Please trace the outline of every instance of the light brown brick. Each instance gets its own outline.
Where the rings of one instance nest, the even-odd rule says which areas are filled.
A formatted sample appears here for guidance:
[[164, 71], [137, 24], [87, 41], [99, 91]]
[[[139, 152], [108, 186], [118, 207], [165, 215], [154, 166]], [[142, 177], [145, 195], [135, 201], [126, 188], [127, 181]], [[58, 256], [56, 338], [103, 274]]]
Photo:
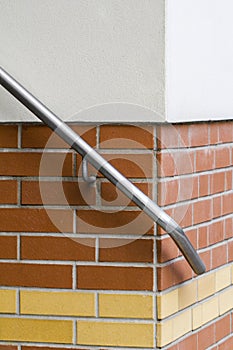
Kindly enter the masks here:
[[[22, 147], [24, 148], [68, 148], [69, 146], [58, 136], [50, 129], [43, 125], [24, 125], [22, 129]], [[96, 145], [96, 128], [92, 126], [76, 125], [70, 125], [73, 130], [77, 133], [88, 143], [93, 147]], [[49, 139], [47, 147], [46, 145]], [[49, 141], [50, 136], [51, 139]]]
[[[51, 209], [47, 210], [47, 213], [44, 209], [14, 208], [0, 208], [0, 231], [15, 232], [73, 232], [73, 218], [72, 211], [66, 210], [56, 210]], [[57, 229], [56, 224], [60, 224]], [[51, 220], [50, 218], [48, 215], [51, 215]], [[53, 222], [56, 221], [56, 223]]]
[[152, 290], [153, 286], [153, 269], [148, 267], [123, 267], [101, 266], [77, 266], [77, 287], [80, 289], [91, 289], [114, 290]]
[[154, 140], [153, 137], [153, 127], [136, 126], [128, 125], [102, 125], [100, 128], [100, 148], [120, 148], [118, 149], [126, 148], [143, 149], [147, 148], [149, 149], [153, 149]]
[[116, 239], [101, 239], [99, 243], [100, 248], [99, 255], [99, 260], [103, 262], [136, 262], [153, 263], [153, 240], [144, 240], [140, 239], [138, 240]]
[[68, 265], [57, 265], [35, 264], [13, 263], [0, 263], [0, 284], [4, 286], [15, 286], [30, 287], [53, 288], [72, 288], [72, 267]]
[[61, 182], [55, 181], [40, 181], [42, 182], [34, 181], [22, 181], [22, 205], [42, 205], [40, 204], [48, 205], [95, 205], [95, 188], [91, 186], [85, 182], [75, 182], [65, 181]]
[[23, 152], [19, 153], [13, 152], [0, 152], [0, 175], [7, 176], [38, 176], [40, 172], [40, 176], [72, 176], [72, 153], [65, 154], [59, 153], [47, 153], [43, 158], [43, 163], [41, 163], [42, 157], [42, 153], [33, 153]]
[[18, 128], [17, 126], [11, 125], [0, 125], [0, 148], [17, 148]]
[[0, 259], [16, 259], [17, 257], [17, 237], [13, 236], [0, 236]]
[[95, 261], [95, 239], [89, 239], [57, 237], [30, 237], [22, 236], [21, 239], [21, 259], [32, 260], [63, 260], [86, 261]]
[[17, 204], [17, 181], [11, 180], [1, 180], [0, 183], [0, 204]]

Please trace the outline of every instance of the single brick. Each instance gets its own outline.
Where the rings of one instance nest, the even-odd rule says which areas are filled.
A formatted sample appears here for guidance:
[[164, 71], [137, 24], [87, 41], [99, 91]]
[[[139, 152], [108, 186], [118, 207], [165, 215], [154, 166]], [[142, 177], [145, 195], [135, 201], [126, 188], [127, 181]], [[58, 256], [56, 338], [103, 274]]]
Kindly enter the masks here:
[[220, 266], [222, 266], [226, 264], [227, 262], [227, 245], [226, 243], [222, 245], [214, 248], [212, 250], [212, 269], [214, 269]]
[[79, 210], [77, 213], [77, 233], [91, 233], [124, 234], [134, 234], [143, 235], [147, 233], [152, 234], [153, 232], [154, 223], [144, 212], [140, 211], [132, 211], [122, 210], [114, 212], [110, 212], [93, 210]]
[[220, 193], [224, 191], [225, 187], [225, 172], [215, 172], [217, 173], [213, 173], [210, 178], [210, 188], [211, 194]]
[[0, 313], [16, 313], [16, 291], [14, 290], [1, 289], [0, 292]]
[[191, 269], [185, 260], [180, 260], [166, 266], [157, 268], [157, 278], [158, 290], [161, 291], [175, 285], [177, 285], [187, 280], [191, 279], [192, 275], [192, 271]]
[[179, 310], [181, 310], [193, 304], [197, 301], [197, 281], [193, 281], [183, 286], [178, 288], [178, 304]]
[[87, 183], [83, 182], [52, 181], [22, 181], [22, 204], [25, 205], [90, 205], [95, 205], [95, 188], [91, 186]]
[[15, 286], [30, 287], [53, 288], [72, 288], [72, 267], [68, 265], [55, 265], [35, 264], [13, 263], [0, 263], [0, 284], [4, 286]]
[[95, 307], [95, 293], [64, 292], [52, 292], [24, 291], [20, 291], [20, 314], [39, 315], [47, 315], [80, 316], [96, 316]]
[[134, 323], [106, 322], [79, 321], [78, 321], [77, 324], [77, 338], [78, 344], [87, 345], [111, 346], [116, 347], [131, 347], [154, 348], [154, 329], [153, 324]]
[[231, 320], [230, 315], [227, 315], [225, 316], [217, 321], [216, 320], [215, 327], [216, 342], [220, 341], [222, 339], [231, 333]]
[[0, 175], [7, 176], [68, 176], [72, 176], [73, 171], [72, 166], [72, 153], [43, 153], [13, 152], [0, 152]]
[[203, 175], [199, 175], [199, 197], [203, 197], [208, 195], [211, 191], [211, 186], [210, 184], [211, 180], [210, 180], [211, 178], [209, 174], [205, 174]]
[[13, 125], [0, 125], [0, 148], [17, 148], [18, 131], [18, 127]]
[[208, 243], [208, 226], [202, 226], [198, 228], [198, 249], [207, 247]]
[[219, 350], [228, 350], [233, 348], [233, 336], [229, 337], [231, 338], [226, 339], [223, 343], [219, 344], [218, 349]]
[[[23, 125], [22, 132], [22, 147], [25, 148], [69, 148], [68, 144], [65, 142], [49, 128], [43, 125]], [[96, 128], [92, 126], [76, 125], [70, 125], [73, 130], [77, 133], [88, 143], [93, 147], [96, 145]]]
[[157, 298], [157, 315], [158, 319], [163, 319], [177, 312], [178, 312], [179, 308], [178, 303], [178, 289], [176, 289], [172, 291], [165, 294], [158, 295]]
[[0, 231], [13, 232], [73, 232], [73, 214], [71, 210], [36, 209], [22, 208], [0, 208]]
[[219, 129], [220, 123], [218, 122], [209, 122], [210, 141], [210, 144], [214, 144], [215, 145], [219, 143]]
[[23, 318], [2, 318], [0, 321], [1, 335], [1, 339], [4, 341], [42, 342], [49, 343], [57, 343], [72, 344], [73, 334], [73, 321], [53, 320], [25, 319]]
[[215, 273], [212, 273], [208, 275], [204, 275], [203, 277], [199, 279], [197, 283], [198, 287], [198, 299], [199, 301], [208, 297], [214, 294], [215, 292], [215, 285], [216, 281], [215, 276], [216, 278]]
[[159, 149], [163, 149], [178, 148], [179, 146], [180, 137], [179, 132], [175, 126], [170, 124], [171, 125], [161, 125], [157, 127], [157, 135], [156, 133], [157, 141], [157, 145]]
[[17, 259], [17, 237], [13, 236], [0, 236], [0, 259]]
[[0, 350], [18, 350], [18, 347], [17, 346], [5, 345], [0, 345]]
[[89, 239], [58, 237], [36, 237], [22, 236], [21, 239], [21, 259], [36, 260], [63, 260], [86, 261], [95, 261], [95, 239]]
[[233, 195], [231, 192], [230, 194], [226, 194], [222, 196], [222, 215], [224, 215], [231, 214], [233, 210]]
[[80, 289], [92, 289], [115, 290], [153, 290], [153, 269], [148, 267], [123, 267], [101, 266], [77, 266], [77, 287]]
[[99, 317], [120, 318], [125, 318], [146, 319], [152, 319], [154, 311], [153, 302], [153, 296], [122, 294], [99, 294]]
[[193, 326], [193, 330], [196, 329], [219, 316], [219, 312], [218, 297], [214, 297], [209, 300], [204, 302], [204, 303], [199, 304], [192, 309], [192, 313], [193, 319], [192, 317]]
[[200, 200], [194, 203], [193, 206], [194, 224], [196, 224], [211, 220], [213, 216], [213, 203], [212, 199], [207, 199], [203, 200]]
[[[102, 182], [101, 185], [101, 199], [102, 205], [109, 206], [128, 206], [126, 205], [132, 206], [136, 206], [136, 204], [123, 194], [116, 186], [111, 183], [107, 182]], [[152, 196], [152, 184], [148, 183], [137, 183], [139, 182], [133, 184], [140, 189], [140, 190], [151, 198]]]
[[225, 122], [220, 122], [218, 123], [219, 133], [219, 142], [221, 143], [225, 143], [232, 142], [233, 140], [233, 125], [231, 121], [223, 121]]
[[179, 256], [179, 250], [173, 240], [169, 237], [168, 238], [164, 238], [156, 241], [157, 245], [157, 258], [159, 263], [162, 263], [173, 259]]
[[209, 223], [208, 229], [209, 241], [209, 245], [211, 245], [220, 242], [224, 240], [224, 222], [222, 221], [216, 221], [218, 222], [214, 222], [210, 224]]
[[[124, 153], [126, 154], [119, 153], [121, 154], [102, 154], [103, 158], [105, 159], [126, 177], [133, 178], [153, 178], [153, 158], [152, 154], [145, 153], [145, 154], [132, 154]], [[81, 166], [82, 158], [80, 155], [77, 155], [77, 175], [81, 176], [82, 174]], [[96, 170], [95, 172], [90, 165], [90, 173], [96, 174]], [[99, 172], [98, 176], [102, 176]]]
[[215, 167], [218, 168], [223, 168], [227, 167], [231, 165], [230, 162], [230, 151], [229, 147], [220, 147], [222, 148], [217, 148], [215, 151]]
[[233, 305], [233, 289], [231, 288], [224, 291], [219, 295], [219, 311], [220, 315], [222, 315], [228, 311], [232, 309]]
[[11, 180], [1, 180], [0, 183], [0, 204], [17, 204], [17, 181]]
[[188, 335], [184, 340], [177, 344], [178, 347], [177, 350], [188, 350], [186, 349], [200, 350], [197, 346], [197, 334], [191, 334], [193, 335]]
[[198, 172], [214, 169], [214, 150], [208, 147], [205, 148], [200, 150], [196, 150], [196, 167], [195, 171]]
[[216, 325], [212, 324], [208, 326], [199, 331], [197, 335], [198, 339], [198, 348], [196, 349], [205, 349], [209, 348], [212, 344], [215, 344], [215, 326]]
[[153, 127], [149, 127], [128, 125], [102, 125], [100, 128], [100, 148], [116, 148], [121, 149], [125, 148], [132, 149], [138, 149], [142, 148], [143, 149], [147, 148], [149, 149], [153, 149], [154, 142], [153, 131]]
[[195, 123], [191, 124], [189, 128], [190, 136], [190, 146], [193, 147], [207, 146], [209, 143], [209, 128], [208, 123], [204, 122], [206, 123]]
[[109, 261], [110, 262], [136, 262], [153, 263], [153, 258], [154, 244], [153, 240], [144, 240], [140, 239], [136, 240], [118, 239], [109, 239], [100, 239], [99, 244], [100, 248], [99, 253], [99, 261], [105, 262]]

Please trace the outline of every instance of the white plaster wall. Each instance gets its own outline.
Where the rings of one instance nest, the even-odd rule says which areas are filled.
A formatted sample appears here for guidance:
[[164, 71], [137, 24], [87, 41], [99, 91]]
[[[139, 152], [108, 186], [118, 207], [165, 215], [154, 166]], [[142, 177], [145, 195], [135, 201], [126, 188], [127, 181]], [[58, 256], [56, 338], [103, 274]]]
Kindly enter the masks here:
[[[103, 103], [122, 102], [137, 104], [153, 110], [164, 116], [164, 88], [165, 84], [164, 73], [164, 0], [21, 0], [0, 0], [0, 65], [5, 69], [61, 117], [66, 118], [75, 115], [76, 120], [87, 121], [124, 121], [139, 122], [156, 120], [155, 113], [137, 113], [135, 118], [132, 113], [128, 115], [121, 114], [117, 117], [110, 112], [105, 115], [100, 115], [89, 113], [77, 115], [78, 111]], [[29, 120], [36, 121], [37, 119], [1, 88], [0, 93], [0, 122]]]
[[171, 122], [201, 120], [233, 119], [233, 0], [166, 0], [166, 119]]

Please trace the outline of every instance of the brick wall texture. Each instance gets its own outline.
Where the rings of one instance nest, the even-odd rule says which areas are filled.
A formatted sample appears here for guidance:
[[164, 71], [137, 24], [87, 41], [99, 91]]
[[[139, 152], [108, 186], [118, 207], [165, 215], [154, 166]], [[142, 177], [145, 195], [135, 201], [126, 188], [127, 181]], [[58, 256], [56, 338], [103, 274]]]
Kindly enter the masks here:
[[96, 183], [91, 184], [85, 183], [82, 177], [82, 158], [70, 149], [46, 127], [38, 124], [0, 124], [0, 350], [93, 349], [97, 350], [124, 349], [136, 349], [193, 350], [216, 349], [221, 350], [233, 348], [233, 286], [233, 121], [208, 123], [191, 123], [172, 125], [72, 125], [73, 129], [146, 194], [155, 201], [180, 224], [205, 263], [208, 271], [202, 276], [195, 275], [169, 236], [92, 167], [88, 167], [89, 174], [97, 175]]

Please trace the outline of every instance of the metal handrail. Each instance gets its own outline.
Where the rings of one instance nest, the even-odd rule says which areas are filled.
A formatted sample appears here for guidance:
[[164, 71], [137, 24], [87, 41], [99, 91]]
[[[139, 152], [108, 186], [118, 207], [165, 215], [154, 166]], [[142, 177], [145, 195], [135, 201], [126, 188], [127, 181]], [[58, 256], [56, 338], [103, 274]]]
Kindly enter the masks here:
[[66, 124], [28, 91], [4, 70], [0, 66], [0, 84], [43, 122], [48, 126], [65, 141], [69, 145], [90, 163], [103, 175], [118, 188], [140, 208], [169, 234], [183, 254], [186, 259], [196, 274], [201, 274], [205, 272], [205, 266], [197, 253], [179, 225], [156, 204], [127, 179], [88, 144]]

